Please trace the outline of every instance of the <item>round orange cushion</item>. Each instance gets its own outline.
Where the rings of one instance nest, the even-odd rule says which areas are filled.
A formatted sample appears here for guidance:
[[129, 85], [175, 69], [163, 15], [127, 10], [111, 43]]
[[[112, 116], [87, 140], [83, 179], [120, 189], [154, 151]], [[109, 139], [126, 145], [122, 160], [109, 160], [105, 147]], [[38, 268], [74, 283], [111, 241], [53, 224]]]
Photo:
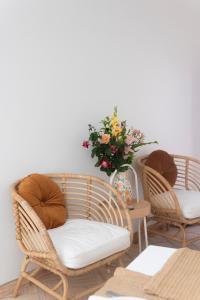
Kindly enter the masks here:
[[149, 155], [145, 163], [145, 165], [146, 165], [157, 171], [159, 173], [168, 181], [171, 186], [174, 186], [177, 176], [177, 168], [175, 163], [173, 157], [166, 152], [162, 150], [156, 150]]
[[66, 211], [64, 199], [64, 195], [61, 191], [57, 184], [48, 177], [44, 175], [38, 174], [31, 174], [23, 179], [19, 184], [17, 188], [19, 195], [25, 199], [35, 211], [43, 222], [47, 229], [54, 228], [64, 224], [66, 220]]

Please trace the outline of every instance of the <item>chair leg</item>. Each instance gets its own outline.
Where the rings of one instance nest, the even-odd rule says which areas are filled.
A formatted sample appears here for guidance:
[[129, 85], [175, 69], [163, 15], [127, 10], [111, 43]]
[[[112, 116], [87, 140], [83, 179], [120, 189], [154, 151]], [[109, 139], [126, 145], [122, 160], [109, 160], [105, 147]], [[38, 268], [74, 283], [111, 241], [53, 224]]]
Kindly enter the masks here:
[[144, 228], [145, 242], [145, 246], [148, 247], [148, 239], [147, 226], [146, 217], [144, 217]]
[[61, 274], [61, 278], [63, 287], [63, 293], [62, 300], [66, 300], [69, 298], [67, 297], [68, 291], [68, 282], [66, 276], [62, 275]]
[[166, 231], [170, 231], [169, 230], [170, 225], [168, 224], [166, 224]]
[[[61, 280], [56, 284], [55, 285], [51, 290], [52, 292], [56, 292], [54, 291], [58, 290], [58, 288], [62, 286], [63, 288], [63, 295], [61, 295], [60, 299], [63, 300], [67, 300], [68, 298], [67, 299], [68, 286], [68, 282], [66, 278], [66, 276], [59, 274]], [[47, 292], [48, 294], [48, 291]]]
[[121, 257], [119, 259], [118, 257], [118, 262], [120, 267], [124, 267], [124, 263]]
[[29, 262], [29, 260], [28, 256], [25, 256], [22, 263], [20, 273], [20, 275], [17, 281], [15, 288], [14, 287], [13, 297], [17, 297], [18, 295], [19, 289], [23, 279], [23, 275], [22, 275], [24, 271], [25, 271], [27, 266]]
[[[30, 257], [25, 257], [21, 267], [21, 271], [20, 276], [17, 281], [17, 283], [14, 290], [13, 297], [17, 297], [18, 295], [19, 289], [23, 279], [25, 279], [31, 282], [55, 298], [59, 300], [67, 300], [68, 298], [67, 293], [68, 295], [68, 282], [66, 276], [64, 275], [59, 271], [50, 268], [45, 266], [44, 264], [38, 262], [33, 259], [28, 258]], [[60, 277], [60, 281], [52, 288], [50, 288], [32, 276], [35, 275], [38, 271], [39, 270], [32, 271], [34, 272], [28, 273], [26, 272], [26, 268], [30, 261], [31, 262], [32, 262], [39, 266], [39, 269], [43, 268], [48, 270], [56, 275]], [[62, 295], [56, 292], [57, 290], [62, 285], [63, 289]]]
[[182, 242], [181, 240], [182, 247], [186, 247], [187, 243], [186, 234], [185, 227], [184, 226], [180, 226], [180, 230], [182, 231]]
[[195, 237], [189, 240], [187, 240], [186, 233], [186, 226], [185, 224], [181, 224], [174, 221], [164, 219], [156, 218], [158, 217], [154, 217], [151, 219], [157, 221], [156, 225], [157, 224], [164, 224], [173, 225], [179, 228], [179, 232], [181, 233], [181, 237], [178, 237], [180, 238], [168, 234], [162, 233], [159, 230], [155, 229], [154, 228], [155, 224], [152, 225], [148, 227], [148, 231], [152, 233], [157, 234], [166, 238], [170, 240], [173, 240], [178, 242], [181, 243], [181, 246], [184, 247], [191, 242], [192, 242], [196, 241], [200, 239], [200, 236]]

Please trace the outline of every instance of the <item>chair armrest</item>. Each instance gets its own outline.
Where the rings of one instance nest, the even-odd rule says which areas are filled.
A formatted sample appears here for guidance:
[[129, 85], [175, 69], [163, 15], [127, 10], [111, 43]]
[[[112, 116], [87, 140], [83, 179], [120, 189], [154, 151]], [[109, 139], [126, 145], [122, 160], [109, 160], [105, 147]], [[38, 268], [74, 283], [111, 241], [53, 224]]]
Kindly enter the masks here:
[[20, 196], [14, 191], [12, 192], [13, 200], [13, 208], [15, 220], [16, 228], [16, 238], [22, 251], [27, 255], [28, 255], [40, 258], [45, 258], [49, 259], [51, 258], [55, 259], [56, 255], [56, 252], [46, 229], [44, 225], [32, 207]]

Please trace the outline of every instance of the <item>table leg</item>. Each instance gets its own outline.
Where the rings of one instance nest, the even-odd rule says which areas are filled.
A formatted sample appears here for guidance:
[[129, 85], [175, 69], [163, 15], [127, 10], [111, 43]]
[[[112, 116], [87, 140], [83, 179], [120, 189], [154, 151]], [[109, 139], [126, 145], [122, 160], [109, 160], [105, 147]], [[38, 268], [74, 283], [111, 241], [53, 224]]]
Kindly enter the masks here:
[[138, 219], [138, 242], [139, 248], [139, 252], [140, 254], [142, 250], [141, 241], [141, 221], [142, 220]]

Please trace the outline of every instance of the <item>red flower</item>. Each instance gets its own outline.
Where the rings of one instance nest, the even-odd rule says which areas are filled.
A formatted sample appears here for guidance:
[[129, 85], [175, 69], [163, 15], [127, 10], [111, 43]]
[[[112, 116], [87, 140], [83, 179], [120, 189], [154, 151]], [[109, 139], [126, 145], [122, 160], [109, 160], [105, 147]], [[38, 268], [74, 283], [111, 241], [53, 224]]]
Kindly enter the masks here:
[[105, 169], [107, 168], [111, 168], [112, 164], [111, 166], [111, 163], [106, 160], [102, 160], [101, 163], [101, 167]]
[[90, 146], [89, 141], [85, 140], [84, 140], [82, 144], [83, 147], [85, 148], [89, 148], [89, 144]]
[[117, 147], [115, 145], [111, 145], [110, 148], [112, 154], [115, 154], [117, 151]]
[[108, 168], [111, 168], [112, 166], [112, 165], [109, 161], [108, 163]]
[[101, 167], [104, 168], [108, 168], [108, 162], [106, 160], [102, 160], [101, 163]]

